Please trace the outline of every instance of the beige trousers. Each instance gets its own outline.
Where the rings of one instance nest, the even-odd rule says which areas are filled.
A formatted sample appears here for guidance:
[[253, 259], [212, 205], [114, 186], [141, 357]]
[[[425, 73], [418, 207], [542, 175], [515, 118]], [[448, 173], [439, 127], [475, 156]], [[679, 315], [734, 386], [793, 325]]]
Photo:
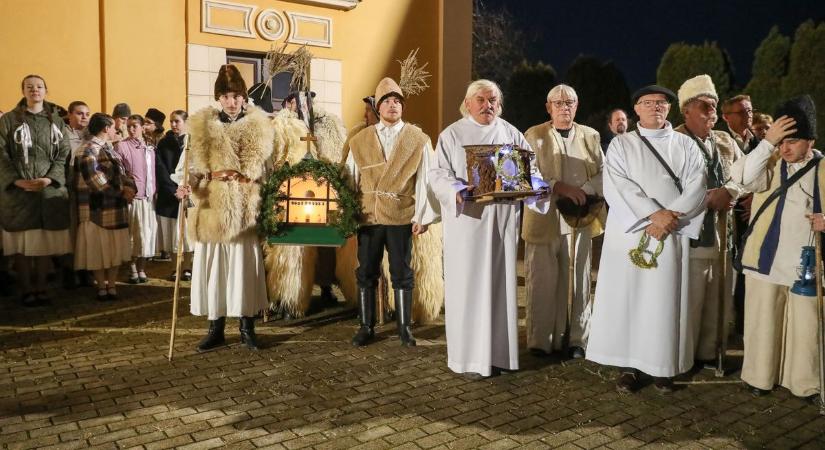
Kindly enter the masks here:
[[[548, 352], [561, 349], [567, 312], [567, 303], [570, 235], [563, 235], [549, 244], [525, 244], [525, 261], [527, 306], [526, 310], [527, 346]], [[576, 259], [570, 345], [584, 347], [583, 336], [584, 325], [579, 321], [590, 297], [591, 239], [589, 229], [584, 229], [577, 233], [576, 246]]]
[[817, 328], [816, 297], [805, 297], [792, 294], [789, 287], [768, 282], [746, 275], [746, 287], [744, 343], [744, 357], [741, 379], [750, 385], [761, 389], [770, 390], [777, 384], [787, 388], [796, 396], [809, 396], [819, 392], [819, 353], [817, 343]]
[[[692, 334], [694, 345], [694, 358], [700, 360], [714, 360], [716, 356], [716, 347], [718, 323], [719, 294], [719, 274], [720, 268], [719, 259], [697, 258], [690, 258], [689, 283], [689, 291], [690, 299], [689, 303]], [[723, 334], [723, 339], [727, 339], [729, 323], [732, 318], [732, 291], [735, 280], [731, 266], [729, 263], [726, 278], [725, 300], [724, 310], [725, 318]]]

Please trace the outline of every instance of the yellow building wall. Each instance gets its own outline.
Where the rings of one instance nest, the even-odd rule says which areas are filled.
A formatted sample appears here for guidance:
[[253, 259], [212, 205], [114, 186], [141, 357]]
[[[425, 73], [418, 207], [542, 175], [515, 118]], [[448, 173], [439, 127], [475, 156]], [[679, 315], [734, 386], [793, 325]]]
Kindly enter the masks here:
[[125, 102], [129, 104], [134, 114], [144, 114], [149, 107], [155, 107], [168, 115], [164, 128], [169, 129], [168, 114], [175, 109], [186, 109], [186, 5], [184, 1], [164, 0], [104, 0], [103, 5], [104, 63], [105, 69], [103, 108], [109, 114], [116, 103]]
[[[246, 0], [235, 0], [234, 3], [258, 6], [253, 16], [265, 8], [272, 8], [278, 11], [293, 11], [332, 18], [333, 24], [332, 48], [308, 47], [314, 57], [341, 60], [343, 64], [342, 83], [343, 120], [349, 128], [361, 120], [364, 109], [362, 98], [373, 93], [381, 78], [389, 76], [397, 80], [400, 74], [400, 67], [396, 60], [403, 59], [412, 49], [419, 48], [419, 63], [429, 62], [427, 69], [433, 74], [429, 81], [431, 88], [419, 97], [409, 99], [404, 116], [406, 120], [418, 124], [435, 139], [440, 129], [438, 103], [441, 78], [439, 56], [440, 35], [439, 24], [440, 4], [445, 1], [455, 1], [469, 5], [466, 15], [471, 16], [471, 2], [467, 0], [364, 0], [354, 9], [345, 11], [284, 1]], [[189, 43], [239, 50], [263, 52], [283, 44], [285, 37], [273, 42], [258, 37], [254, 39], [201, 32], [201, 0], [188, 0]], [[297, 49], [298, 45], [290, 45], [289, 49]]]
[[0, 0], [0, 54], [3, 60], [3, 67], [0, 71], [0, 110], [9, 111], [22, 97], [20, 83], [26, 74], [39, 74], [45, 79], [48, 89], [47, 100], [66, 107], [73, 100], [84, 100], [93, 111], [101, 108], [100, 71], [100, 36], [98, 30], [99, 17], [98, 0], [79, 0], [65, 1], [43, 0]]

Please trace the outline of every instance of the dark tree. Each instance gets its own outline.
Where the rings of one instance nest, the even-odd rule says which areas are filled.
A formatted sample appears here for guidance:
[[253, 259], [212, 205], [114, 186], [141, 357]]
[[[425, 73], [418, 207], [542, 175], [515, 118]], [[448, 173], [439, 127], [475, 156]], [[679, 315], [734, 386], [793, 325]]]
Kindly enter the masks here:
[[540, 62], [533, 64], [523, 60], [512, 72], [504, 94], [504, 100], [503, 117], [519, 129], [524, 131], [531, 126], [547, 121], [548, 117], [545, 106], [547, 92], [558, 83], [555, 70], [549, 65]]
[[525, 58], [525, 40], [524, 33], [517, 27], [511, 14], [505, 9], [493, 10], [486, 6], [482, 0], [475, 0], [474, 4], [473, 27], [473, 36], [472, 75], [474, 79], [484, 78], [497, 82], [502, 88], [507, 85], [510, 76], [513, 70]]
[[813, 98], [817, 108], [818, 136], [825, 136], [825, 83], [825, 23], [821, 23], [817, 26], [810, 20], [798, 26], [790, 52], [787, 76], [782, 81], [782, 91], [784, 99], [803, 94], [810, 94]]
[[602, 132], [605, 126], [605, 116], [611, 109], [618, 108], [628, 110], [630, 103], [630, 93], [623, 74], [612, 61], [604, 62], [594, 57], [588, 56], [578, 56], [569, 67], [564, 81], [576, 90], [579, 98], [579, 103], [576, 117], [578, 122], [592, 127]]
[[772, 114], [782, 97], [782, 78], [786, 76], [791, 45], [790, 38], [780, 34], [778, 27], [774, 26], [755, 51], [752, 73], [752, 78], [743, 91], [751, 96], [754, 109]]

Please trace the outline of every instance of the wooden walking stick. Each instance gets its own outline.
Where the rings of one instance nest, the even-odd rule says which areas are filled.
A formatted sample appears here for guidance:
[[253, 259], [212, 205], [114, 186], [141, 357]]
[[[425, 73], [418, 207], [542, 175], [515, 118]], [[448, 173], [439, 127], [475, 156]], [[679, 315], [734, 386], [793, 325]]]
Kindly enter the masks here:
[[570, 338], [572, 323], [573, 306], [574, 296], [575, 272], [575, 259], [576, 247], [577, 229], [575, 226], [571, 226], [569, 249], [568, 256], [569, 256], [568, 273], [567, 306], [564, 335], [562, 345], [566, 355], [570, 347]]
[[818, 327], [819, 366], [819, 380], [820, 384], [819, 403], [819, 411], [821, 415], [825, 415], [825, 314], [823, 302], [822, 251], [821, 232], [815, 232], [815, 266], [817, 311]]
[[[181, 277], [181, 268], [182, 264], [185, 234], [186, 215], [186, 208], [188, 204], [188, 196], [180, 200], [178, 219], [177, 254], [175, 274], [176, 273], [173, 295], [172, 316], [169, 346], [167, 358], [170, 362], [173, 357], [177, 317], [177, 311], [180, 289]], [[189, 135], [184, 135], [184, 159], [183, 176], [181, 185], [188, 185], [189, 179]]]
[[720, 211], [719, 230], [720, 228], [720, 259], [718, 279], [719, 281], [719, 293], [717, 311], [717, 330], [716, 343], [717, 357], [715, 373], [716, 377], [725, 377], [725, 370], [724, 366], [726, 350], [726, 343], [727, 337], [725, 332], [726, 316], [725, 318], [726, 302], [729, 291], [727, 284], [728, 237], [727, 235], [728, 211]]

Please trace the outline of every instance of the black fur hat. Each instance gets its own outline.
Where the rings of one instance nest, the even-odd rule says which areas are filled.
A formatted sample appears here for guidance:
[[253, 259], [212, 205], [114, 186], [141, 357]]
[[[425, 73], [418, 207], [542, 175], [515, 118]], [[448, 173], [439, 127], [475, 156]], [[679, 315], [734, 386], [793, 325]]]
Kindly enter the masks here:
[[794, 127], [797, 131], [792, 135], [787, 137], [790, 138], [812, 140], [816, 139], [817, 132], [816, 127], [816, 106], [811, 96], [806, 94], [801, 96], [790, 99], [779, 105], [773, 117], [778, 118], [784, 115], [793, 118], [796, 122]]

